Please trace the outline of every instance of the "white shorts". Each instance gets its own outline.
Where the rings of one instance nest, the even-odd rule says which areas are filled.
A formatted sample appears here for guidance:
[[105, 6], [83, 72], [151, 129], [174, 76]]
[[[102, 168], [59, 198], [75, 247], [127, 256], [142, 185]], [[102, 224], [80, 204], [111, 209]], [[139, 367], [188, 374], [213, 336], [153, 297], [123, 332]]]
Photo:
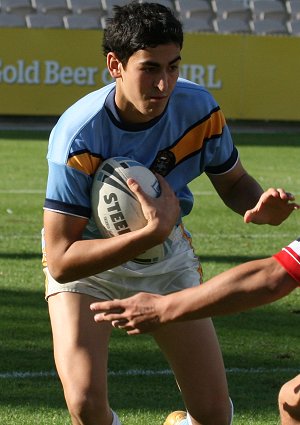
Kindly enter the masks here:
[[178, 226], [172, 241], [172, 253], [170, 253], [162, 260], [154, 264], [145, 265], [130, 261], [107, 271], [85, 278], [63, 284], [59, 283], [53, 279], [47, 267], [43, 268], [46, 276], [46, 299], [50, 296], [62, 292], [69, 292], [86, 294], [99, 299], [108, 300], [117, 298], [120, 299], [128, 297], [140, 292], [149, 292], [163, 295], [190, 287], [200, 285], [202, 278], [202, 271], [200, 263], [192, 248], [190, 239], [182, 226]]

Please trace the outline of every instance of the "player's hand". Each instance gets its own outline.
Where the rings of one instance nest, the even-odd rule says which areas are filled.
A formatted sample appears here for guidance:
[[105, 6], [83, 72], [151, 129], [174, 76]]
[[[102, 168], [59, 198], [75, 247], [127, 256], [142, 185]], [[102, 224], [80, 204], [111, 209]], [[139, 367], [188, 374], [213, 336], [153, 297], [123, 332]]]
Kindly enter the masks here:
[[161, 193], [159, 197], [155, 198], [148, 196], [134, 179], [130, 178], [127, 182], [129, 188], [137, 197], [141, 205], [143, 213], [147, 221], [148, 225], [157, 236], [161, 234], [162, 242], [168, 237], [180, 216], [180, 210], [179, 201], [171, 187], [163, 177], [157, 174], [156, 175], [160, 185]]
[[278, 225], [282, 223], [286, 219], [287, 219], [292, 212], [300, 208], [300, 205], [294, 202], [295, 198], [291, 193], [285, 192], [285, 190], [280, 188], [277, 189], [271, 188], [264, 192], [261, 196], [256, 206], [252, 209], [247, 211], [244, 215], [244, 222], [248, 223], [252, 222], [256, 224], [261, 224]]
[[159, 312], [160, 300], [164, 297], [160, 295], [145, 293], [139, 293], [127, 299], [120, 300], [106, 301], [93, 303], [90, 307], [93, 312], [95, 312], [94, 319], [97, 322], [111, 322], [114, 327], [125, 330], [130, 335], [140, 334], [153, 331], [161, 325]]

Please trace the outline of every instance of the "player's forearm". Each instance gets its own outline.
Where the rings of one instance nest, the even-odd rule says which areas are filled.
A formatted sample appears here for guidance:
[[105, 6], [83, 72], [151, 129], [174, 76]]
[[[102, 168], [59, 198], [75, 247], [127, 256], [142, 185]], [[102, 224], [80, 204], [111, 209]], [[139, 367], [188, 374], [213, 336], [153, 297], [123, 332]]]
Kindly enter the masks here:
[[231, 209], [240, 215], [244, 215], [247, 210], [252, 208], [255, 206], [263, 192], [262, 188], [254, 178], [247, 173], [245, 173], [231, 188], [230, 192], [228, 192], [227, 197], [223, 199], [224, 203]]
[[64, 250], [61, 250], [61, 254], [59, 258], [47, 255], [49, 271], [58, 282], [63, 283], [75, 280], [103, 272], [133, 259], [145, 251], [162, 242], [163, 240], [161, 233], [143, 229], [127, 233], [116, 237], [105, 239], [81, 240], [74, 242]]
[[166, 297], [163, 304], [162, 322], [185, 320], [230, 314], [242, 311], [264, 304], [272, 302], [282, 297], [292, 291], [298, 285], [273, 258], [268, 258], [263, 260], [258, 260], [246, 263], [229, 270], [215, 277], [198, 287], [188, 289], [181, 292], [180, 295], [172, 294]]

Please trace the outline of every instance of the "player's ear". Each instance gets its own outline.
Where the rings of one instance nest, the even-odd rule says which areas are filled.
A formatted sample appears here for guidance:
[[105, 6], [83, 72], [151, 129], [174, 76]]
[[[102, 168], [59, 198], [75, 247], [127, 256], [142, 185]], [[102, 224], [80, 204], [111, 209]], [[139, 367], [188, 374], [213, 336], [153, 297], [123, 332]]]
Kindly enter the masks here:
[[122, 65], [120, 61], [115, 54], [116, 53], [110, 52], [107, 55], [107, 67], [109, 71], [112, 78], [119, 78], [121, 77], [121, 73]]

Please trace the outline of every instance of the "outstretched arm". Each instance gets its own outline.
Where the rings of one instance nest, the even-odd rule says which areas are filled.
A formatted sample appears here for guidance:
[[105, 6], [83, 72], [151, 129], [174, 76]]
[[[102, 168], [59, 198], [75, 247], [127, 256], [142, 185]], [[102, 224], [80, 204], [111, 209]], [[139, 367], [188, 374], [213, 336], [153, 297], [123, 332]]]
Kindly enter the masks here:
[[228, 270], [198, 286], [165, 296], [145, 293], [140, 293], [128, 299], [94, 303], [90, 306], [95, 313], [96, 322], [111, 321], [114, 326], [125, 329], [130, 334], [135, 334], [152, 331], [158, 327], [171, 321], [179, 321], [235, 313], [274, 301], [286, 295], [297, 287], [297, 283], [274, 258], [269, 258], [248, 262]]
[[240, 215], [244, 216], [244, 222], [247, 223], [278, 225], [288, 218], [293, 211], [300, 208], [300, 205], [294, 202], [294, 196], [283, 189], [279, 189], [271, 188], [264, 192], [256, 180], [246, 172], [239, 160], [234, 168], [225, 174], [217, 175], [207, 174], [220, 197], [227, 206]]

